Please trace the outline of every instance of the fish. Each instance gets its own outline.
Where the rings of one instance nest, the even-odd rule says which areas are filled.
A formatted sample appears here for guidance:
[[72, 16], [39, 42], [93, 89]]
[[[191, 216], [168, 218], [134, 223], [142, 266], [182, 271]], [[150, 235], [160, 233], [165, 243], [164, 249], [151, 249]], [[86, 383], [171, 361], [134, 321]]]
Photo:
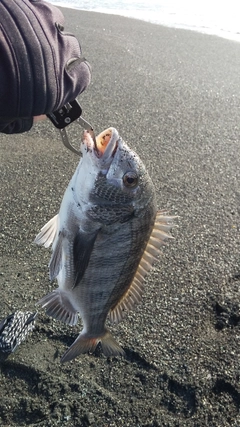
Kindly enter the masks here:
[[59, 212], [41, 230], [34, 242], [47, 248], [52, 247], [52, 253], [49, 265], [49, 276], [51, 281], [57, 279], [58, 287], [49, 294], [40, 299], [38, 303], [48, 315], [71, 326], [76, 325], [80, 315], [83, 326], [81, 333], [61, 358], [61, 362], [68, 362], [83, 353], [93, 353], [100, 342], [104, 356], [124, 356], [124, 351], [106, 326], [107, 317], [111, 323], [118, 324], [142, 299], [145, 277], [161, 252], [161, 247], [166, 239], [172, 238], [170, 231], [173, 225], [173, 218], [164, 211], [158, 211], [154, 185], [143, 163], [138, 156], [124, 141], [115, 128], [110, 127], [99, 134], [95, 140], [88, 131], [84, 131], [80, 147], [82, 156], [63, 197]]

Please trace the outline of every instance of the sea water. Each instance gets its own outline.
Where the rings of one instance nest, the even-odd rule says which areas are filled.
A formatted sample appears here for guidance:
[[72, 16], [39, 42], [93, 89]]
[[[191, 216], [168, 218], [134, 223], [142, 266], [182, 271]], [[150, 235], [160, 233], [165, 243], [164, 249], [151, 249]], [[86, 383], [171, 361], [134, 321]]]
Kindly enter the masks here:
[[50, 0], [53, 4], [65, 7], [111, 14], [115, 14], [138, 19], [161, 25], [192, 30], [204, 33], [216, 35], [229, 39], [240, 41], [240, 0]]

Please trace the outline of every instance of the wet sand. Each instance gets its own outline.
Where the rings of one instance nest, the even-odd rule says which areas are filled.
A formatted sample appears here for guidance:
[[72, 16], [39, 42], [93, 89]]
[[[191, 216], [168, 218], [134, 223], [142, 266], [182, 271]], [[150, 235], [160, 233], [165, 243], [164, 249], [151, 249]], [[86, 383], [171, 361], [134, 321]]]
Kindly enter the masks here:
[[[164, 247], [162, 256], [146, 281], [146, 291], [141, 305], [120, 324], [109, 328], [127, 353], [125, 358], [105, 358], [100, 353], [95, 356], [83, 355], [72, 362], [60, 365], [60, 357], [78, 334], [80, 327], [70, 328], [52, 320], [40, 310], [35, 332], [8, 359], [1, 355], [0, 397], [0, 425], [5, 427], [20, 426], [86, 426], [203, 427], [240, 427], [239, 347], [240, 335], [239, 291], [240, 277], [240, 237], [239, 233], [240, 197], [239, 96], [240, 44], [219, 38], [182, 30], [171, 29], [121, 17], [64, 9], [68, 29], [77, 35], [82, 44], [83, 52], [93, 66], [92, 86], [80, 97], [85, 119], [91, 121], [97, 133], [109, 126], [115, 126], [122, 136], [144, 161], [155, 183], [159, 207], [179, 216], [173, 239]], [[48, 279], [49, 250], [33, 246], [32, 242], [41, 227], [58, 211], [61, 199], [78, 161], [76, 156], [64, 148], [57, 133], [50, 122], [39, 124], [27, 134], [11, 136], [0, 135], [1, 181], [1, 294], [0, 319], [18, 309], [35, 311], [35, 302], [53, 288]], [[74, 125], [71, 135], [77, 142], [80, 137], [79, 128]]]

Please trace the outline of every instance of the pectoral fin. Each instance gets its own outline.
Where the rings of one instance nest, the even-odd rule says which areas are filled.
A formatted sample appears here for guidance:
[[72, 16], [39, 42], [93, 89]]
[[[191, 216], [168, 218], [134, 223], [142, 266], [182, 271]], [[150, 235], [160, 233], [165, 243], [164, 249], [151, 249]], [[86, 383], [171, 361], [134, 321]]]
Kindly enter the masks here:
[[83, 276], [88, 265], [93, 248], [96, 238], [98, 234], [98, 229], [92, 233], [88, 233], [79, 231], [75, 237], [73, 245], [73, 253], [74, 273], [75, 275], [73, 288], [79, 283]]
[[58, 236], [58, 238], [54, 244], [52, 256], [50, 260], [49, 267], [49, 276], [51, 281], [53, 281], [58, 275], [62, 267], [62, 250], [64, 233], [60, 232]]

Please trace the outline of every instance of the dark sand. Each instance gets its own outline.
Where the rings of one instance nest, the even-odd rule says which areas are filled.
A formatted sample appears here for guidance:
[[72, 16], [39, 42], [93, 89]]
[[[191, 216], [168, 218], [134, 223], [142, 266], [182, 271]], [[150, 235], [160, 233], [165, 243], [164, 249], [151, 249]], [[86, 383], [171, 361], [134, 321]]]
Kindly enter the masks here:
[[[159, 263], [148, 277], [143, 302], [124, 322], [110, 329], [126, 351], [126, 359], [84, 355], [65, 365], [60, 364], [60, 357], [77, 336], [80, 326], [72, 329], [50, 319], [41, 311], [35, 332], [7, 359], [2, 358], [0, 384], [0, 426], [145, 426], [189, 426], [240, 427], [239, 351], [240, 333], [239, 326], [240, 240], [239, 229], [240, 201], [239, 95], [240, 81], [240, 44], [215, 37], [163, 27], [120, 17], [64, 9], [69, 28], [81, 40], [84, 53], [91, 63], [93, 70], [92, 85], [81, 98], [85, 118], [93, 123], [97, 132], [114, 125], [124, 138], [143, 158], [156, 186], [159, 208], [166, 208], [173, 214], [179, 215], [178, 226], [173, 233], [175, 237], [164, 249]], [[34, 303], [51, 288], [48, 278], [49, 251], [34, 246], [32, 242], [39, 229], [57, 212], [65, 189], [78, 161], [77, 157], [63, 147], [57, 133], [50, 123], [42, 123], [29, 133], [18, 136], [0, 136], [1, 164], [1, 296], [0, 319], [17, 309], [35, 310]], [[73, 125], [76, 138], [80, 138], [79, 129]]]

